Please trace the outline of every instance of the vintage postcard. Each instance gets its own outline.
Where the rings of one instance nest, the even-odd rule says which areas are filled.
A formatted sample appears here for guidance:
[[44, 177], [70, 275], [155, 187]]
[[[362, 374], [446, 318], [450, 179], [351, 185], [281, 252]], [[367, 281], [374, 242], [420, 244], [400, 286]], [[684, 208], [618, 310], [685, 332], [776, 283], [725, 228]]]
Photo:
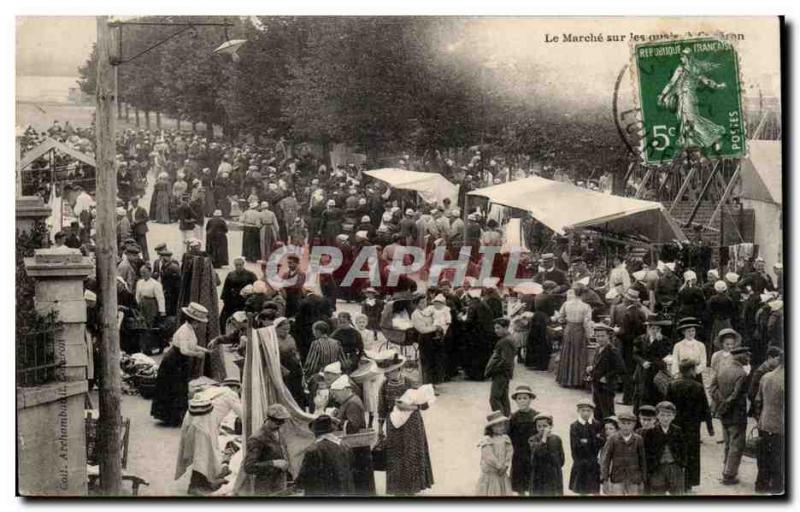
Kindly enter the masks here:
[[17, 492], [19, 496], [268, 498], [341, 497], [490, 497], [597, 500], [610, 497], [786, 497], [787, 440], [785, 405], [781, 50], [785, 31], [780, 17], [609, 17], [241, 16], [21, 16], [16, 19], [16, 424]]

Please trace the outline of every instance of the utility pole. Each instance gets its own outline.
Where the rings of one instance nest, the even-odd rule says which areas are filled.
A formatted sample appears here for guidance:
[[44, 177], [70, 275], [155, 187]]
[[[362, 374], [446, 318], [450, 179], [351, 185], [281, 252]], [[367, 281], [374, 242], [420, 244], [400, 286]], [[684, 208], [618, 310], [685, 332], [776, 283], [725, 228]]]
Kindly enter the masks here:
[[97, 16], [97, 48], [98, 52], [96, 97], [96, 150], [97, 178], [96, 201], [97, 205], [96, 244], [97, 279], [101, 314], [101, 347], [98, 436], [100, 487], [102, 494], [110, 496], [119, 495], [121, 487], [121, 413], [120, 409], [121, 381], [119, 338], [117, 319], [116, 262], [117, 257], [116, 200], [117, 190], [115, 160], [115, 122], [114, 109], [117, 99], [114, 92], [114, 71], [110, 59], [111, 36], [107, 16]]

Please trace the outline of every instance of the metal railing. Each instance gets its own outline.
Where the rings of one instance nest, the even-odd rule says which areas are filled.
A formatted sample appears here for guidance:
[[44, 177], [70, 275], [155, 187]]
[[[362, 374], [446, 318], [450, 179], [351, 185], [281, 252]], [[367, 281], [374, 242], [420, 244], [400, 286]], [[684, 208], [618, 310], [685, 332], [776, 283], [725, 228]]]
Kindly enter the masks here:
[[52, 327], [30, 332], [16, 339], [16, 368], [17, 386], [24, 387], [36, 386], [55, 381], [60, 379], [59, 368], [63, 366], [63, 357], [58, 357], [56, 350], [56, 340], [61, 327], [53, 323]]

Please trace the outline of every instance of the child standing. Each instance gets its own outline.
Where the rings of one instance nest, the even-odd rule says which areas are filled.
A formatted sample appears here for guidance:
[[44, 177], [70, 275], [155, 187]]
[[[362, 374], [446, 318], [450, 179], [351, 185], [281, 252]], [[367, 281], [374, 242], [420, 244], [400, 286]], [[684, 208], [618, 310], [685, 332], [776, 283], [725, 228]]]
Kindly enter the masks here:
[[580, 399], [577, 404], [578, 419], [570, 425], [570, 443], [573, 462], [569, 483], [569, 489], [578, 494], [597, 494], [600, 490], [600, 468], [598, 458], [599, 453], [604, 441], [603, 426], [594, 420], [594, 403], [588, 399]]
[[644, 442], [641, 436], [633, 432], [636, 422], [636, 418], [633, 414], [626, 412], [617, 414], [620, 427], [620, 431], [608, 438], [601, 461], [601, 482], [609, 481], [609, 494], [616, 495], [640, 495], [643, 491], [643, 486], [646, 474], [646, 458]]
[[513, 458], [511, 468], [511, 480], [512, 490], [521, 495], [527, 494], [530, 486], [530, 449], [529, 440], [536, 432], [534, 417], [539, 413], [531, 408], [531, 403], [536, 397], [530, 386], [523, 384], [517, 386], [511, 397], [517, 405], [517, 410], [511, 415], [509, 423], [509, 435], [513, 448]]
[[643, 405], [639, 407], [638, 416], [640, 426], [634, 431], [641, 436], [644, 436], [644, 432], [655, 427], [656, 423], [656, 408], [650, 405]]
[[[603, 435], [601, 440], [602, 442], [601, 448], [598, 457], [598, 465], [600, 464], [604, 457], [607, 450], [607, 440], [619, 431], [619, 424], [616, 416], [609, 416], [603, 420]], [[601, 480], [601, 487], [603, 495], [611, 495], [610, 483], [608, 480], [604, 481]]]
[[508, 418], [499, 411], [493, 411], [487, 418], [484, 434], [479, 444], [481, 451], [481, 459], [480, 466], [481, 472], [476, 491], [476, 496], [510, 496], [512, 492], [508, 473], [513, 457], [513, 446], [507, 433]]
[[531, 451], [531, 474], [530, 495], [535, 496], [558, 496], [563, 495], [563, 477], [562, 470], [565, 460], [561, 439], [556, 435], [552, 433], [553, 419], [551, 415], [540, 413], [535, 418], [537, 433], [529, 440]]
[[374, 331], [368, 328], [368, 319], [366, 315], [362, 313], [357, 313], [354, 317], [354, 325], [361, 336], [364, 346], [364, 351], [377, 352], [379, 348], [378, 342]]
[[684, 493], [684, 471], [686, 464], [686, 445], [680, 428], [672, 424], [676, 414], [676, 406], [670, 402], [664, 401], [656, 405], [658, 423], [655, 427], [645, 432], [643, 437], [645, 442], [647, 460], [649, 491], [654, 494], [662, 494], [679, 495]]
[[361, 312], [368, 318], [367, 328], [373, 331], [376, 337], [380, 324], [381, 315], [385, 304], [382, 299], [378, 298], [378, 294], [376, 289], [372, 287], [369, 287], [364, 290], [365, 299], [362, 303], [362, 307]]

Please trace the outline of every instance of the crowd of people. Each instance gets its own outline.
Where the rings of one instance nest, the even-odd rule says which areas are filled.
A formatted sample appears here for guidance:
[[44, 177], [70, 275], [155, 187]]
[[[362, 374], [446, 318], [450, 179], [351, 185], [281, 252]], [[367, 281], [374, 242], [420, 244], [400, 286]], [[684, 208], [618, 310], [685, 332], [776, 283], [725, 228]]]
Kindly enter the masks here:
[[[170, 342], [160, 367], [152, 415], [188, 435], [207, 436], [219, 430], [187, 427], [216, 409], [213, 400], [189, 393], [191, 379], [204, 374], [237, 390], [248, 387], [244, 377], [231, 383], [209, 355], [231, 346], [240, 368], [251, 368], [253, 331], [274, 336], [280, 380], [287, 398], [269, 406], [262, 429], [250, 433], [242, 469], [254, 482], [252, 492], [270, 494], [301, 488], [307, 495], [374, 494], [374, 469], [387, 471], [387, 494], [411, 495], [431, 487], [434, 480], [422, 414], [448, 380], [491, 380], [485, 436], [481, 440], [479, 495], [556, 495], [564, 493], [564, 445], [553, 431], [553, 416], [533, 410], [534, 390], [524, 383], [509, 393], [516, 365], [552, 373], [558, 386], [591, 390], [591, 398], [577, 402], [578, 419], [570, 427], [571, 469], [567, 488], [578, 494], [682, 494], [700, 484], [700, 427], [714, 433], [714, 417], [721, 423], [725, 446], [721, 483], [735, 486], [748, 435], [748, 417], [759, 425], [757, 492], [783, 492], [783, 284], [780, 264], [768, 273], [758, 255], [720, 266], [700, 240], [641, 251], [579, 232], [560, 237], [525, 213], [468, 202], [468, 190], [542, 172], [510, 167], [500, 155], [485, 163], [477, 149], [460, 165], [442, 156], [433, 167], [460, 186], [459, 196], [432, 205], [365, 176], [366, 165], [343, 164], [330, 168], [307, 148], [294, 148], [283, 139], [260, 143], [223, 143], [170, 131], [127, 130], [118, 138], [118, 241], [120, 248], [118, 298], [125, 311]], [[522, 284], [505, 284], [508, 253], [486, 263], [479, 247], [502, 246], [508, 237], [503, 225], [511, 217], [522, 217], [522, 240], [529, 250], [523, 254], [516, 275]], [[76, 224], [55, 236], [56, 246], [75, 247], [92, 256], [94, 207], [76, 200]], [[303, 417], [317, 440], [296, 469], [282, 444], [284, 423]], [[195, 463], [189, 492], [205, 494], [222, 485], [227, 468]], [[149, 250], [147, 225], [177, 223], [183, 245], [170, 250], [163, 242]], [[343, 262], [331, 273], [315, 273], [309, 258], [319, 245], [341, 250]], [[423, 250], [426, 264], [390, 283], [409, 246]], [[378, 431], [378, 447], [348, 447], [333, 431], [354, 435], [371, 428]], [[463, 273], [433, 265], [433, 254], [439, 247], [451, 261], [470, 248]], [[242, 258], [229, 258], [228, 231], [242, 229]], [[601, 192], [610, 188], [606, 177], [578, 184]], [[374, 268], [377, 276], [346, 279], [354, 263], [366, 274]], [[270, 273], [268, 263], [275, 250], [284, 251], [276, 273]], [[616, 412], [615, 396], [619, 393], [633, 412]], [[148, 209], [142, 202], [148, 175], [153, 187]], [[340, 310], [343, 301], [361, 305], [358, 315]], [[221, 283], [214, 270], [232, 265], [232, 269]], [[420, 166], [405, 157], [395, 166], [410, 169]], [[144, 346], [122, 341], [134, 351]], [[86, 294], [97, 292], [90, 280]]]

